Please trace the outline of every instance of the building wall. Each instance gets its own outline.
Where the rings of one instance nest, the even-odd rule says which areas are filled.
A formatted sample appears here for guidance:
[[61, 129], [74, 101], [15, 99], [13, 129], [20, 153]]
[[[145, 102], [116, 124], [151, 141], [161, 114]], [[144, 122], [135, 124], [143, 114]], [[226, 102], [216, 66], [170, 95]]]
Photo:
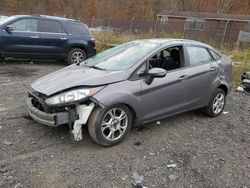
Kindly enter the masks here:
[[173, 33], [180, 33], [182, 34], [184, 30], [185, 22], [186, 20], [182, 18], [169, 18], [167, 22], [165, 24], [160, 21], [158, 21], [157, 29], [158, 33], [164, 32], [172, 34]]
[[243, 31], [247, 22], [240, 22], [232, 21], [234, 22], [230, 22], [228, 28], [228, 30], [226, 34], [225, 42], [231, 43], [229, 42], [235, 42], [237, 41], [239, 36], [239, 33], [242, 29]]
[[[223, 40], [224, 30], [225, 32], [226, 21], [212, 20], [206, 20], [205, 23], [203, 30], [190, 30], [186, 28], [184, 32], [186, 19], [184, 18], [173, 18], [169, 17], [168, 21], [165, 25], [159, 21], [159, 23], [157, 29], [158, 33], [162, 32], [173, 33], [177, 33], [184, 34], [185, 38], [197, 40], [201, 41], [205, 41], [212, 40], [216, 42], [221, 43]], [[240, 31], [243, 30], [247, 22], [246, 22], [233, 21], [229, 22], [225, 38], [225, 43], [233, 43], [237, 42], [239, 34]]]
[[190, 30], [186, 29], [185, 32], [185, 37], [188, 38], [202, 41], [206, 41], [211, 39], [212, 37], [213, 39], [215, 35], [216, 37], [217, 29], [217, 25], [218, 25], [217, 21], [213, 20], [206, 20], [205, 22], [204, 29], [200, 31], [201, 30]]

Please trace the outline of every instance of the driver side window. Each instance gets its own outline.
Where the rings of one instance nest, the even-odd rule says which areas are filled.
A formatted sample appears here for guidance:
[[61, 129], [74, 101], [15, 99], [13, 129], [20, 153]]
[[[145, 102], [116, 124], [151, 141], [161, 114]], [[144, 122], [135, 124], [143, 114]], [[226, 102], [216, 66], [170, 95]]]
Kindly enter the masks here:
[[165, 71], [169, 71], [177, 69], [182, 67], [183, 66], [182, 59], [182, 46], [174, 46], [176, 47], [171, 47], [163, 50], [159, 52], [151, 58], [149, 60], [149, 69], [154, 68], [161, 68], [167, 70]]
[[14, 30], [15, 31], [20, 31], [33, 32], [37, 32], [37, 20], [35, 19], [22, 19], [17, 21], [13, 23], [12, 22], [12, 26]]

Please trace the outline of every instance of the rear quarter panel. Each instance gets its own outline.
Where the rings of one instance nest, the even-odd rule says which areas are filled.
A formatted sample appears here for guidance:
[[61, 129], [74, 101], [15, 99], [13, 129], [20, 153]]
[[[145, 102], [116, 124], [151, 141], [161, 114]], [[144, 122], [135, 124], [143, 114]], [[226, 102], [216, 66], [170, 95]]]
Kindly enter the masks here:
[[232, 59], [225, 55], [223, 55], [223, 57], [221, 61], [221, 66], [222, 66], [224, 70], [223, 74], [225, 75], [226, 81], [228, 84], [228, 85], [232, 87], [233, 81], [233, 68]]
[[233, 82], [233, 71], [232, 60], [228, 57], [226, 55], [222, 55], [224, 56], [219, 60], [217, 61], [219, 68], [219, 73], [218, 84], [220, 85], [224, 85], [226, 86], [228, 90], [228, 93], [229, 95], [232, 90]]
[[67, 50], [68, 52], [73, 48], [80, 48], [84, 49], [87, 54], [88, 58], [89, 57], [96, 54], [95, 45], [91, 40], [89, 36], [85, 35], [87, 36], [82, 35], [77, 36], [76, 34], [76, 36], [70, 35], [69, 38], [68, 42], [68, 46]]

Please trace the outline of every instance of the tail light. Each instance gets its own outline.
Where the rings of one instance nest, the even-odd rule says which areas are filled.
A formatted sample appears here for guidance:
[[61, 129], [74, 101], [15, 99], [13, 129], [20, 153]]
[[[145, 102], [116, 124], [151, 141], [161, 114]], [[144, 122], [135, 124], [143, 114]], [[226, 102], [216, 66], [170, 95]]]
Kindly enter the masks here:
[[90, 38], [93, 43], [95, 43], [95, 39], [96, 38], [92, 37]]

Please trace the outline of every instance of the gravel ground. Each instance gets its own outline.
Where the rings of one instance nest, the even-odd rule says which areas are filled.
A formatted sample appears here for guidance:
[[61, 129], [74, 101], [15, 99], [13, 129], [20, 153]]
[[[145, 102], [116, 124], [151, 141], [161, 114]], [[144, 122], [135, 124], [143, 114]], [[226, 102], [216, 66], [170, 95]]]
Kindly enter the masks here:
[[228, 99], [224, 114], [217, 118], [211, 119], [198, 112], [187, 113], [166, 119], [160, 125], [151, 124], [141, 128], [133, 128], [126, 140], [119, 145], [111, 148], [103, 148], [93, 143], [87, 133], [87, 129], [83, 130], [84, 140], [77, 143], [73, 141], [66, 126], [55, 128], [43, 126], [29, 119], [25, 107], [26, 90], [33, 80], [65, 66], [63, 63], [47, 62], [30, 64], [22, 62], [0, 63], [0, 114], [0, 187], [13, 187], [17, 188], [24, 187], [105, 187], [109, 188], [113, 187], [124, 188], [131, 187], [131, 177], [134, 171], [144, 176], [143, 186], [149, 187], [250, 187], [250, 96], [234, 92]]

